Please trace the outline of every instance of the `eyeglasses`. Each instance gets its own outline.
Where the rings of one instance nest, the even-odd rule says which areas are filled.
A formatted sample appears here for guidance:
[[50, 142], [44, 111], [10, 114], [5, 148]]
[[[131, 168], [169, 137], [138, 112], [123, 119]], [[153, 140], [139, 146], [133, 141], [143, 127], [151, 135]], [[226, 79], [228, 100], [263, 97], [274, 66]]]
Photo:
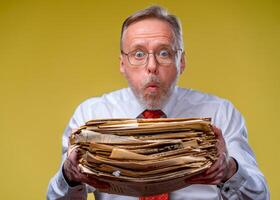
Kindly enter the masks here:
[[175, 62], [175, 58], [176, 54], [177, 53], [182, 51], [182, 49], [173, 50], [166, 48], [150, 53], [149, 52], [139, 49], [126, 53], [121, 50], [121, 53], [127, 56], [130, 64], [136, 66], [143, 66], [147, 64], [149, 56], [151, 54], [154, 56], [158, 64], [165, 65], [171, 64]]

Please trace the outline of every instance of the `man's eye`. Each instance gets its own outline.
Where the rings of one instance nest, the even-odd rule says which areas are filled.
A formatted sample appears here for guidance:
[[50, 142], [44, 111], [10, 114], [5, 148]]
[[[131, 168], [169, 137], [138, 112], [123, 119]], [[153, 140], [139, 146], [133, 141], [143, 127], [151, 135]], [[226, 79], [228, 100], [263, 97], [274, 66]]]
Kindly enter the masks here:
[[141, 51], [136, 51], [134, 54], [135, 58], [143, 58], [145, 56], [145, 52]]
[[167, 50], [162, 50], [157, 54], [161, 57], [166, 58], [171, 56], [170, 52]]

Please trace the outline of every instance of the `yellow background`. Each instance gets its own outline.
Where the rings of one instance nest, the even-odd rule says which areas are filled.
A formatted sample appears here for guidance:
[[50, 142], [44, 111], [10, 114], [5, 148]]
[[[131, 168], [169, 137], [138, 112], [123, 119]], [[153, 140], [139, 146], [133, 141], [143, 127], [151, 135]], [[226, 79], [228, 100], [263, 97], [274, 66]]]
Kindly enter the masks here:
[[279, 92], [280, 84], [279, 78], [280, 18], [278, 1], [249, 1], [245, 0], [225, 1], [212, 0], [172, 1], [76, 1], [0, 1], [0, 92], [1, 164], [0, 199], [14, 199], [29, 200], [45, 199], [48, 182], [58, 169], [61, 157], [61, 135], [76, 106], [84, 99], [127, 86], [118, 69], [119, 41], [119, 32], [122, 21], [131, 13], [155, 3], [161, 4], [180, 17], [184, 30], [184, 37], [188, 60], [188, 65], [179, 83], [180, 86], [193, 88], [230, 99], [246, 118], [249, 134], [249, 141], [256, 154], [259, 165], [268, 180], [272, 199], [280, 199], [279, 185], [279, 129], [280, 97]]

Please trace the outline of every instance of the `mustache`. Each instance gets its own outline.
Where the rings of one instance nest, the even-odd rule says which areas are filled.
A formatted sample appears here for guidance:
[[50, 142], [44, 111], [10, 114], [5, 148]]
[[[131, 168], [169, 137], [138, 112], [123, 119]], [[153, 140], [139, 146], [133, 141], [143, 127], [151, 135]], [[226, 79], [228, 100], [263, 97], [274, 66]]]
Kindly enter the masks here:
[[144, 88], [151, 84], [151, 83], [153, 84], [160, 85], [161, 83], [161, 82], [158, 76], [152, 75], [149, 76], [144, 78], [144, 81], [143, 79], [142, 84], [143, 88]]

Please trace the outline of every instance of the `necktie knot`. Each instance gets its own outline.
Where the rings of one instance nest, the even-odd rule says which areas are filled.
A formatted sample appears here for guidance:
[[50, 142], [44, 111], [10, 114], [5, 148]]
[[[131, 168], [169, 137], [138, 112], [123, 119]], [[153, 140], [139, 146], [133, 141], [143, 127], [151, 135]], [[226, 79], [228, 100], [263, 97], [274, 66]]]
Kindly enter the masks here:
[[144, 119], [145, 118], [161, 118], [166, 117], [165, 113], [163, 111], [159, 110], [145, 110], [142, 114]]

